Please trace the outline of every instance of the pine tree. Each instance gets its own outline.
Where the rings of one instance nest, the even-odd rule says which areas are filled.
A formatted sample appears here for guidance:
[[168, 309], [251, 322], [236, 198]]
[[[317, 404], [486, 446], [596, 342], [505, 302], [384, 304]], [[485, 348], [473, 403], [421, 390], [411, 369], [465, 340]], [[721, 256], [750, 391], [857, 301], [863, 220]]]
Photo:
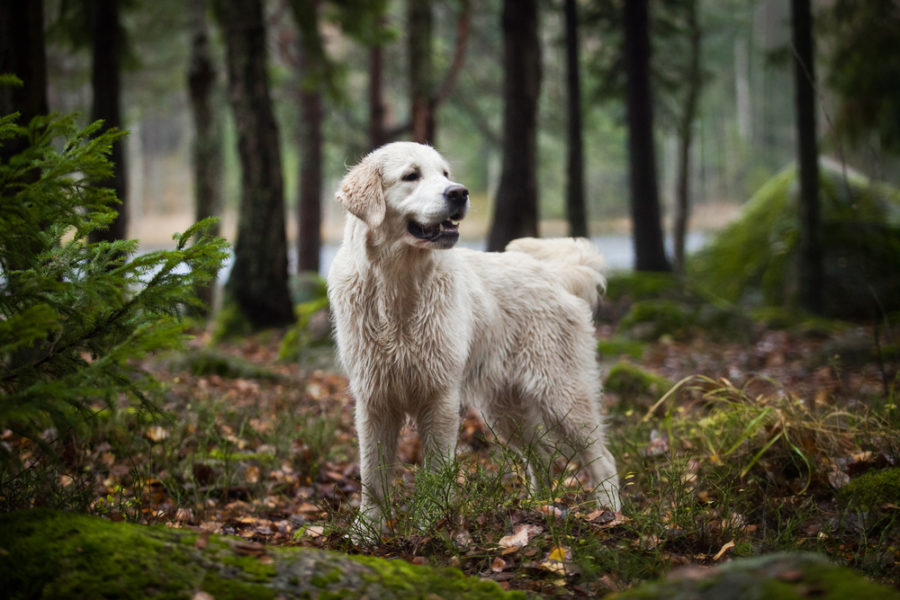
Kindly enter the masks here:
[[[112, 143], [124, 134], [115, 130], [102, 131], [99, 121], [80, 131], [74, 117], [36, 117], [24, 126], [17, 123], [17, 114], [0, 117], [0, 148], [10, 145], [24, 149], [0, 161], [0, 428], [44, 447], [50, 457], [59, 451], [54, 441], [89, 432], [98, 409], [115, 409], [122, 398], [130, 397], [145, 405], [151, 405], [156, 384], [135, 360], [153, 351], [174, 347], [183, 341], [183, 310], [200, 302], [193, 293], [196, 285], [212, 281], [226, 255], [226, 242], [207, 233], [214, 220], [204, 220], [177, 237], [176, 250], [137, 254], [137, 241], [89, 242], [89, 234], [108, 226], [116, 217], [114, 190], [97, 184], [108, 181], [114, 167], [109, 159]], [[23, 470], [6, 444], [0, 446], [0, 485], [7, 493]]]

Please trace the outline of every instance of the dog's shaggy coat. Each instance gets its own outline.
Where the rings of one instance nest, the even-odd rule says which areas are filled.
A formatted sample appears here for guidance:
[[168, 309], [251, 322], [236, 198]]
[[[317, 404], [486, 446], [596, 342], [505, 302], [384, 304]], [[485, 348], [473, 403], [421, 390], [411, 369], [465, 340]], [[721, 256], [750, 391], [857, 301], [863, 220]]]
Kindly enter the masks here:
[[500, 438], [529, 455], [532, 485], [540, 485], [540, 474], [553, 449], [567, 448], [589, 472], [599, 502], [614, 509], [619, 509], [618, 481], [613, 458], [606, 448], [600, 409], [600, 384], [591, 316], [603, 284], [601, 259], [587, 240], [514, 240], [502, 254], [451, 248], [458, 239], [457, 223], [468, 209], [468, 191], [450, 180], [448, 163], [430, 146], [401, 142], [385, 145], [365, 157], [342, 181], [336, 199], [348, 212], [343, 242], [327, 278], [340, 358], [350, 377], [351, 390], [355, 398], [363, 493], [362, 515], [374, 523], [387, 495], [386, 483], [394, 465], [399, 432], [409, 415], [416, 423], [427, 461], [452, 457], [456, 446], [461, 406], [474, 407]]

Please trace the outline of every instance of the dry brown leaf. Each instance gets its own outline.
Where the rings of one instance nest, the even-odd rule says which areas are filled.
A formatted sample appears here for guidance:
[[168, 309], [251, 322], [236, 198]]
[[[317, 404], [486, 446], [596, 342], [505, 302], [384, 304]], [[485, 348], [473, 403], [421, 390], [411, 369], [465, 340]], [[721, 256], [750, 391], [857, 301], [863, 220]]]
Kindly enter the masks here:
[[531, 538], [538, 534], [543, 530], [540, 526], [531, 524], [518, 524], [513, 534], [502, 537], [497, 544], [502, 547], [522, 547], [526, 546]]
[[558, 546], [552, 549], [548, 554], [547, 558], [539, 564], [539, 569], [560, 575], [565, 575], [570, 572], [571, 560], [572, 555], [570, 549]]
[[491, 570], [495, 573], [499, 573], [505, 570], [508, 565], [507, 561], [500, 557], [495, 557], [492, 562], [491, 566]]
[[148, 439], [153, 442], [157, 442], [162, 441], [168, 438], [170, 434], [166, 429], [158, 425], [153, 425], [145, 430], [144, 437]]
[[266, 552], [266, 547], [262, 544], [249, 541], [243, 541], [235, 544], [234, 549], [240, 554], [256, 556], [263, 556]]
[[324, 527], [322, 526], [314, 525], [306, 527], [303, 531], [303, 535], [312, 538], [316, 538], [320, 537], [324, 535]]
[[712, 561], [719, 561], [725, 554], [729, 550], [733, 549], [736, 545], [733, 539], [722, 546], [718, 552], [713, 556]]

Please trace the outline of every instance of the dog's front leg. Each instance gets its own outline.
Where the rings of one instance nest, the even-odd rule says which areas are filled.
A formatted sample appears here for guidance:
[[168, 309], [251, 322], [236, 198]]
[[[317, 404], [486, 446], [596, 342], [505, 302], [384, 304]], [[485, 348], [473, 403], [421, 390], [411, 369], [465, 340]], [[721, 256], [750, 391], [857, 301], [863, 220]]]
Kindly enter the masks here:
[[[417, 477], [416, 485], [421, 497], [429, 499], [418, 506], [419, 511], [415, 516], [417, 525], [426, 531], [438, 521], [453, 514], [456, 497], [455, 490], [456, 473], [454, 461], [460, 420], [458, 399], [452, 396], [438, 398], [436, 402], [423, 405], [415, 416], [423, 449], [423, 478]], [[428, 491], [422, 495], [423, 488]]]
[[395, 466], [398, 438], [405, 416], [394, 411], [387, 410], [382, 406], [375, 408], [365, 401], [358, 399], [356, 409], [356, 424], [359, 441], [362, 494], [358, 531], [355, 536], [360, 541], [378, 541], [385, 528], [387, 518], [390, 516], [390, 481]]
[[415, 416], [416, 422], [423, 448], [423, 461], [426, 468], [434, 470], [441, 465], [445, 465], [453, 461], [456, 450], [460, 420], [460, 405], [458, 396], [454, 394], [447, 394], [421, 406]]

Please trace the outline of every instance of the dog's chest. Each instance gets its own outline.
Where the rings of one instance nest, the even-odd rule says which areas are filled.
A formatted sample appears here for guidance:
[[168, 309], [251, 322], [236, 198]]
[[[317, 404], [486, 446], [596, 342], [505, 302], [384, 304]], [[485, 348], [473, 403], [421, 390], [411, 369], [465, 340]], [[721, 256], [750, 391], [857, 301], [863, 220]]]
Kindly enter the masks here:
[[349, 303], [338, 315], [338, 328], [343, 327], [342, 353], [356, 385], [366, 387], [374, 394], [387, 394], [393, 397], [432, 395], [449, 387], [459, 380], [465, 355], [465, 341], [468, 337], [466, 322], [460, 314], [459, 300], [443, 279], [434, 277], [429, 286], [387, 288], [377, 282], [360, 281], [355, 290], [356, 301]]

